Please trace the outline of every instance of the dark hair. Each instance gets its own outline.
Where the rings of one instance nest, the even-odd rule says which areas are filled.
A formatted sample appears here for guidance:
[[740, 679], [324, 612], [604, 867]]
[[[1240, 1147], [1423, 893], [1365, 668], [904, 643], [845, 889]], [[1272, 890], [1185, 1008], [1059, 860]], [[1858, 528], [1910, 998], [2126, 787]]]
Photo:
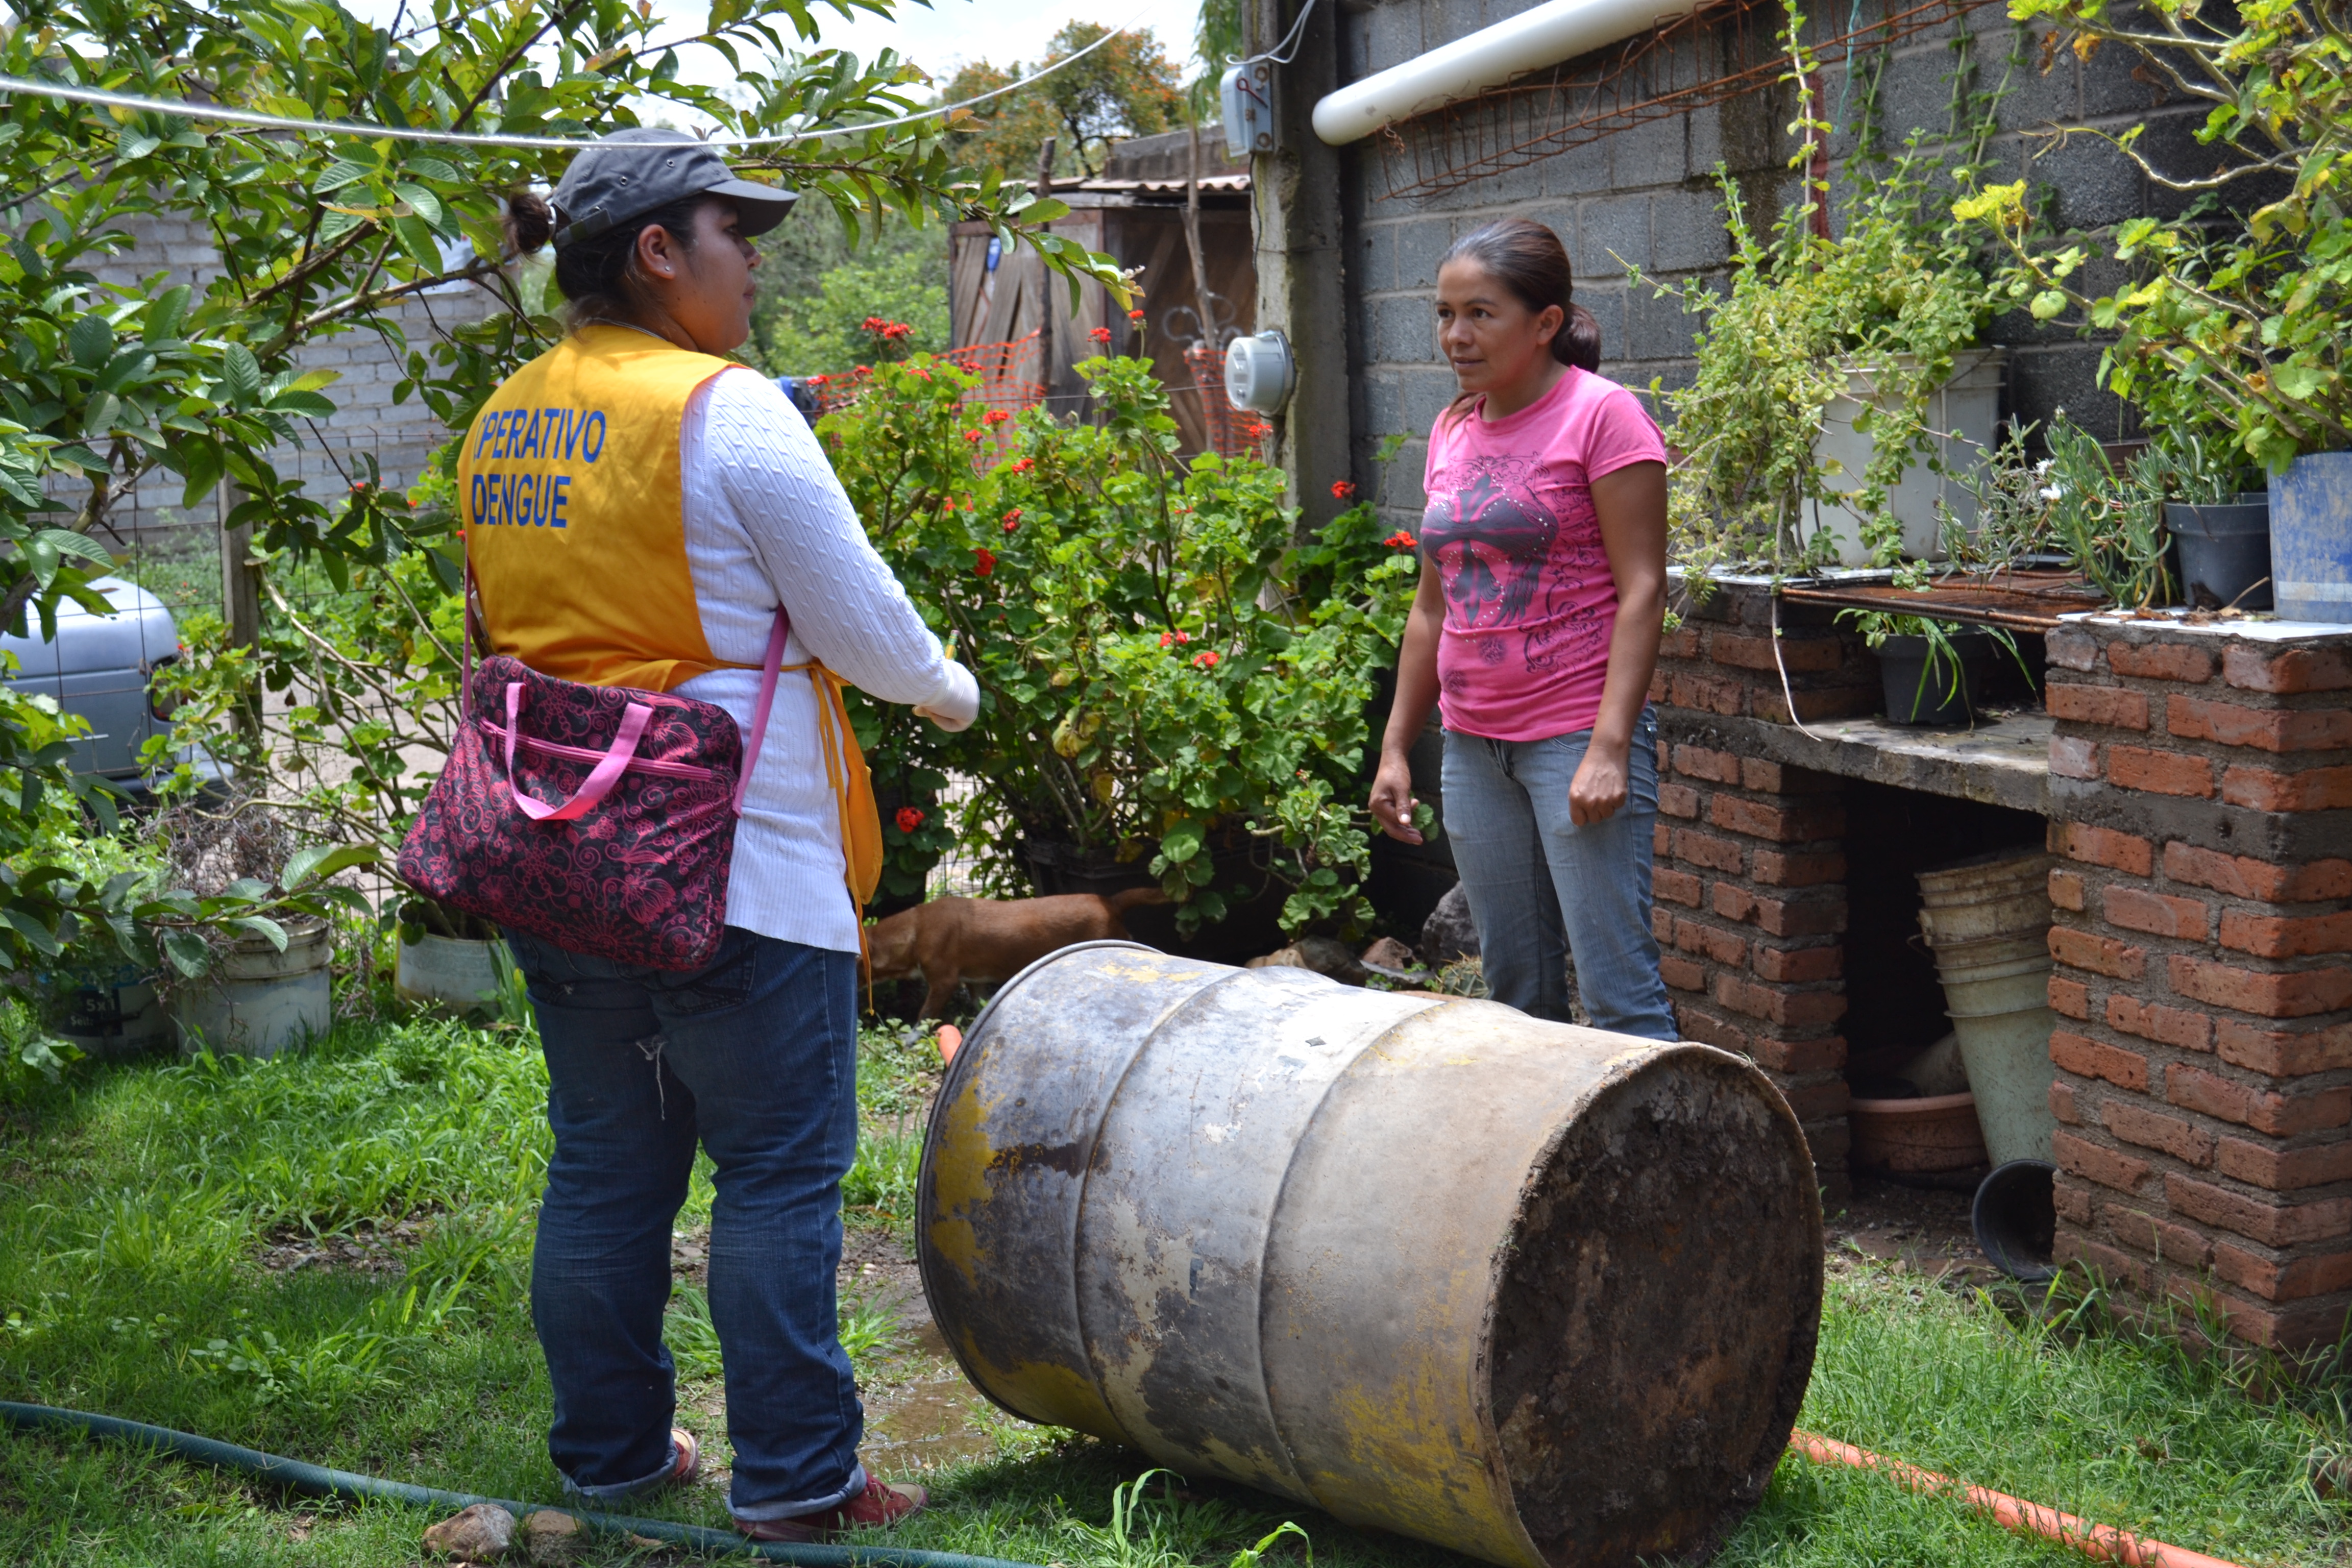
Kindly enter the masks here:
[[[688, 252], [695, 247], [697, 216], [707, 202], [721, 199], [698, 194], [643, 213], [589, 238], [557, 247], [553, 278], [565, 300], [566, 324], [574, 329], [594, 320], [629, 317], [635, 311], [644, 284], [636, 270], [636, 240], [649, 227], [661, 226]], [[503, 226], [514, 255], [531, 255], [550, 241], [557, 226], [556, 216], [543, 198], [526, 189], [508, 195]]]
[[[1601, 356], [1599, 325], [1590, 312], [1573, 300], [1572, 271], [1565, 247], [1555, 232], [1544, 225], [1518, 216], [1495, 221], [1456, 240], [1441, 259], [1440, 267], [1456, 260], [1469, 260], [1486, 270], [1533, 312], [1556, 305], [1563, 310], [1564, 321], [1549, 344], [1555, 360], [1587, 372], [1597, 372]], [[1475, 395], [1458, 395], [1448, 415], [1464, 408]]]

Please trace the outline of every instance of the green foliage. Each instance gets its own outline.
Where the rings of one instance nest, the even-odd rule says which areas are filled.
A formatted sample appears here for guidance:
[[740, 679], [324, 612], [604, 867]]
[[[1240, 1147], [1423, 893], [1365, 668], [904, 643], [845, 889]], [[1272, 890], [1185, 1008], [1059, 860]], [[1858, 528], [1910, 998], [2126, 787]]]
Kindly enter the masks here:
[[[768, 364], [793, 367], [779, 374], [841, 375], [861, 365], [903, 358], [916, 352], [938, 353], [949, 347], [948, 301], [944, 286], [930, 279], [926, 258], [912, 254], [881, 259], [871, 265], [848, 264], [825, 275], [817, 299], [781, 301], [759, 328], [760, 352]], [[892, 326], [906, 330], [894, 335]]]
[[[980, 721], [961, 736], [946, 736], [904, 714], [861, 705], [856, 723], [871, 757], [931, 773], [963, 773], [981, 786], [962, 815], [964, 844], [1015, 880], [1024, 836], [1150, 865], [1187, 926], [1220, 919], [1251, 878], [1287, 887], [1285, 928], [1370, 919], [1360, 886], [1369, 868], [1368, 817], [1355, 808], [1374, 677], [1391, 662], [1415, 579], [1411, 551], [1370, 542], [1378, 523], [1369, 504], [1353, 507], [1300, 549], [1281, 473], [1252, 460], [1202, 457], [1181, 468], [1165, 393], [1143, 361], [1105, 357], [1086, 362], [1098, 424], [1069, 424], [1034, 409], [1006, 424], [963, 403], [973, 384], [952, 367], [923, 359], [877, 369], [870, 392], [821, 426], [837, 469], [875, 542], [924, 613], [977, 673], [985, 697]], [[1218, 873], [1244, 852], [1249, 871]]]
[[[1057, 138], [1055, 174], [1088, 176], [1098, 174], [1113, 141], [1171, 131], [1183, 121], [1183, 100], [1176, 68], [1150, 32], [1128, 32], [1037, 85], [991, 100], [958, 118], [958, 128], [971, 136], [957, 154], [963, 164], [1011, 180], [1034, 177], [1039, 151], [1047, 136]], [[958, 101], [1008, 84], [1085, 49], [1110, 29], [1097, 24], [1073, 20], [1054, 35], [1044, 58], [1033, 67], [1015, 62], [1002, 70], [982, 58], [959, 69], [940, 94], [942, 101]]]
[[[1702, 576], [1714, 571], [1798, 570], [1827, 558], [1829, 531], [1803, 528], [1809, 509], [1841, 506], [1855, 516], [1860, 538], [1881, 565], [1899, 560], [1903, 528], [1886, 508], [1887, 494], [1916, 460], [1937, 466], [1927, 416], [1932, 394], [1952, 373], [1955, 354], [1973, 342], [1994, 307], [1982, 274], [1952, 225], [1932, 219], [1929, 184], [1948, 164], [1917, 132], [1884, 170], [1859, 157], [1849, 168], [1850, 195], [1834, 237], [1816, 228], [1828, 195], [1810, 174], [1815, 146], [1831, 128], [1818, 117], [1801, 12], [1789, 5], [1786, 28], [1804, 140], [1790, 166], [1804, 175], [1802, 199], [1781, 211], [1761, 236], [1728, 172], [1717, 170], [1736, 262], [1727, 293], [1700, 279], [1649, 286], [1704, 321], [1696, 339], [1696, 374], [1692, 384], [1663, 395], [1675, 418], [1666, 441], [1685, 456], [1675, 470], [1670, 506], [1675, 558]], [[1853, 426], [1874, 440], [1869, 467], [1847, 487], [1832, 486], [1838, 467], [1813, 452], [1830, 404], [1848, 395], [1859, 405]], [[1970, 95], [1965, 70], [1956, 73], [1955, 109], [1990, 115]], [[1965, 178], [1980, 157], [1981, 129], [1951, 172]]]
[[2123, 475], [2116, 473], [2098, 440], [2060, 412], [2048, 433], [2051, 537], [2110, 603], [2140, 610], [2171, 602], [2167, 554], [2171, 541], [2162, 521], [2168, 459], [2155, 448], [2137, 456]]
[[[456, 626], [453, 536], [445, 495], [421, 510], [384, 492], [364, 457], [341, 495], [308, 493], [281, 453], [335, 412], [331, 371], [302, 371], [300, 352], [341, 332], [373, 332], [401, 366], [394, 400], [415, 397], [460, 428], [503, 377], [553, 340], [543, 268], [504, 268], [499, 192], [554, 181], [565, 153], [259, 132], [15, 95], [0, 111], [0, 182], [11, 192], [0, 254], [0, 626], [51, 625], [65, 597], [102, 611], [85, 584], [111, 562], [91, 538], [135, 489], [194, 508], [224, 483], [268, 598], [259, 646], [235, 647], [216, 617], [187, 617], [192, 654], [168, 683], [184, 701], [182, 732], [254, 781], [276, 777], [359, 853], [396, 840], [422, 789], [412, 761], [446, 746]], [[625, 0], [532, 1], [492, 8], [446, 0], [405, 8], [395, 32], [325, 0], [280, 5], [34, 0], [0, 37], [0, 70], [293, 116], [583, 138], [647, 118], [700, 118], [748, 134], [814, 123], [839, 132], [739, 159], [743, 172], [781, 179], [851, 226], [935, 217], [984, 219], [1009, 242], [1066, 210], [992, 181], [961, 182], [939, 122], [861, 132], [856, 123], [914, 109], [918, 74], [888, 52], [865, 64], [840, 51], [800, 52], [819, 32], [805, 0], [739, 0], [686, 37]], [[68, 789], [62, 749], [39, 721], [8, 727], [0, 764], [17, 787], [0, 793], [0, 962], [51, 958], [87, 933], [148, 962], [156, 939], [178, 969], [200, 965], [207, 930], [282, 938], [282, 917], [341, 896], [320, 868], [195, 897], [122, 880], [79, 881], [26, 850], [41, 834], [43, 793]], [[151, 219], [190, 223], [220, 254], [221, 273], [199, 289], [163, 274], [122, 285], [98, 276]], [[433, 343], [407, 342], [392, 310], [412, 294], [462, 280], [492, 289], [507, 308]], [[1115, 282], [1116, 265], [1063, 238], [1034, 235], [1049, 265]], [[711, 48], [738, 68], [726, 93], [680, 79], [678, 49]], [[316, 618], [294, 609], [286, 589], [297, 583], [337, 596]], [[887, 0], [845, 0], [835, 9], [888, 13]], [[291, 705], [264, 704], [263, 689], [295, 695]]]
[[[2352, 61], [2334, 9], [2294, 0], [2265, 0], [2227, 10], [2168, 0], [2124, 13], [2099, 0], [2018, 0], [2017, 16], [2056, 24], [2053, 44], [2087, 58], [2105, 44], [2139, 54], [2138, 73], [2210, 106], [2197, 139], [2213, 151], [2168, 168], [2142, 150], [2142, 126], [2109, 138], [2158, 186], [2196, 196], [2178, 217], [2134, 217], [2103, 237], [2051, 235], [2027, 204], [2021, 184], [1992, 186], [1955, 205], [1955, 216], [1987, 227], [2010, 252], [2001, 288], [2041, 319], [2116, 335], [2101, 362], [2107, 386], [2141, 406], [2151, 427], [2224, 432], [2250, 458], [2280, 472], [2299, 454], [2352, 447], [2352, 384], [2346, 375], [2344, 320], [2352, 302], [2352, 217], [2341, 196], [2341, 162], [2352, 143]], [[2109, 293], [2085, 288], [2083, 270], [2101, 252], [2122, 264], [2126, 280]], [[2287, 194], [2241, 215], [2214, 211], [2215, 201], [2266, 185], [2287, 184]]]

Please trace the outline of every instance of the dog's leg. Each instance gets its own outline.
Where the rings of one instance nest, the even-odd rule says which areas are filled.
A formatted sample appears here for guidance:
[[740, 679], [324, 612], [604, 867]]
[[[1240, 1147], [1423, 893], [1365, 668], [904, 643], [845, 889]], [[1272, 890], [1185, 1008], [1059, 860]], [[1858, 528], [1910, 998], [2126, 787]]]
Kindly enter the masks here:
[[951, 965], [925, 965], [925, 976], [929, 984], [929, 992], [918, 1016], [925, 1018], [943, 1017], [960, 982], [960, 971]]

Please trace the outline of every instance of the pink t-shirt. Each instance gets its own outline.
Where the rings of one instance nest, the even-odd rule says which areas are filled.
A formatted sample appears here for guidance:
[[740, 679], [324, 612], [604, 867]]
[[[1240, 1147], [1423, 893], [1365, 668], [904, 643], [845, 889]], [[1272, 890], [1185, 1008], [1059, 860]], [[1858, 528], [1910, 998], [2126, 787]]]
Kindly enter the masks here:
[[1590, 729], [1597, 720], [1618, 601], [1591, 493], [1591, 481], [1634, 462], [1665, 460], [1663, 437], [1637, 396], [1618, 384], [1572, 366], [1540, 400], [1507, 418], [1486, 420], [1483, 398], [1451, 421], [1442, 416], [1430, 439], [1424, 481], [1428, 502], [1419, 542], [1423, 561], [1438, 570], [1446, 606], [1438, 657], [1441, 711], [1447, 729], [1510, 742], [1541, 739]]

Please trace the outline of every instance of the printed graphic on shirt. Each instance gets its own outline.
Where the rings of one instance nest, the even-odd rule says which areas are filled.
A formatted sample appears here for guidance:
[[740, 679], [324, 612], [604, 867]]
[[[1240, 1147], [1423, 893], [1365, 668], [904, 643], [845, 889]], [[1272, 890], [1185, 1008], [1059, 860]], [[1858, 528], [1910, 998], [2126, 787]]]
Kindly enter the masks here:
[[[1582, 601], [1593, 572], [1607, 570], [1588, 488], [1558, 482], [1543, 459], [1524, 457], [1465, 457], [1450, 464], [1441, 478], [1453, 487], [1433, 495], [1424, 515], [1421, 542], [1425, 559], [1436, 564], [1447, 605], [1447, 628], [1473, 641], [1479, 661], [1491, 668], [1511, 662], [1536, 675], [1605, 657], [1604, 628], [1596, 606]], [[1464, 672], [1454, 671], [1452, 683], [1458, 687]]]

